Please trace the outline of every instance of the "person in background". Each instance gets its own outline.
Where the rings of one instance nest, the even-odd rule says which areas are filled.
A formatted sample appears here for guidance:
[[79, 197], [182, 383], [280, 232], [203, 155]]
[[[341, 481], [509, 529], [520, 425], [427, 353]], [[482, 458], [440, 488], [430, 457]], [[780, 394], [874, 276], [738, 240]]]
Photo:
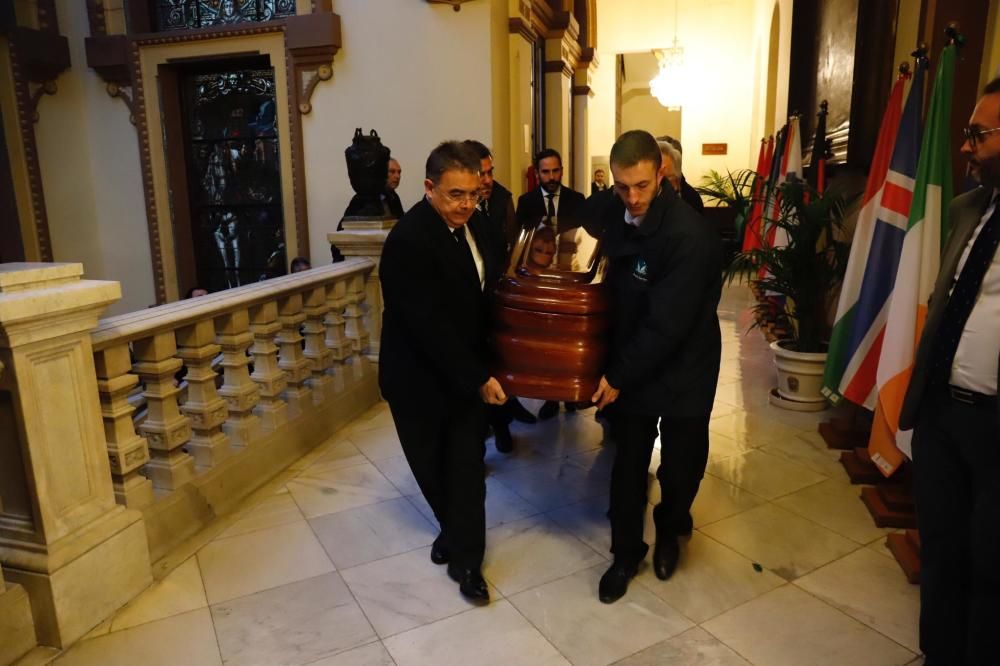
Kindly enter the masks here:
[[594, 171], [594, 179], [591, 185], [591, 196], [599, 192], [607, 190], [608, 186], [604, 169], [599, 168]]
[[701, 214], [704, 210], [704, 203], [694, 188], [687, 183], [682, 172], [682, 152], [680, 148], [680, 143], [670, 137], [666, 137], [658, 140], [659, 145], [663, 159], [664, 177], [681, 199], [693, 208], [697, 212]]
[[404, 209], [400, 199], [396, 191], [401, 181], [401, 167], [398, 161], [390, 156], [388, 163], [388, 170], [386, 186], [385, 190], [382, 195], [383, 206], [385, 210], [386, 215], [399, 219], [404, 215]]
[[308, 270], [312, 268], [310, 261], [304, 257], [298, 256], [293, 258], [290, 264], [290, 271], [292, 274]]

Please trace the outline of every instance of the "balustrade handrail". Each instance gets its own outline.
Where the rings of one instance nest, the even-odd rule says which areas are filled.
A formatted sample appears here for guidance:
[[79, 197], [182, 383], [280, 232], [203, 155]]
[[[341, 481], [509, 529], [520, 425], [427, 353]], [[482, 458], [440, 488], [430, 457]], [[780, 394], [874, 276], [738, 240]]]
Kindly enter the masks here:
[[92, 334], [93, 351], [98, 352], [117, 344], [128, 343], [160, 332], [179, 329], [210, 317], [214, 318], [238, 310], [248, 308], [286, 296], [307, 291], [340, 279], [370, 272], [376, 265], [371, 259], [360, 258], [349, 258], [342, 262], [239, 287], [192, 299], [183, 300], [103, 319]]

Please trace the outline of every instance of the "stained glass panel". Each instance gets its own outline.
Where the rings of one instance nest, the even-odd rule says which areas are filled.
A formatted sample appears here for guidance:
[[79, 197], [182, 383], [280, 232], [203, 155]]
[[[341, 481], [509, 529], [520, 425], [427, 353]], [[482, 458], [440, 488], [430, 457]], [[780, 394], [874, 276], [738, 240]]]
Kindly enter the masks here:
[[246, 22], [260, 22], [294, 15], [296, 10], [295, 0], [153, 0], [155, 9], [157, 31], [166, 31], [199, 28], [211, 26], [228, 25]]
[[285, 274], [286, 259], [281, 202], [280, 165], [273, 68], [248, 68], [187, 75], [183, 80], [183, 99], [188, 141], [187, 154], [193, 241], [199, 284], [211, 292]]

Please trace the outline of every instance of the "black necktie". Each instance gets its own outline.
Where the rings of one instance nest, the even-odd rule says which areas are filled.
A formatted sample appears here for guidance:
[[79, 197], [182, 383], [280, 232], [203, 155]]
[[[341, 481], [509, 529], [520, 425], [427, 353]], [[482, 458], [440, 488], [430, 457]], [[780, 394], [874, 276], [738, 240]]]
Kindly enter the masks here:
[[940, 326], [936, 334], [932, 351], [931, 381], [947, 384], [950, 380], [951, 370], [959, 342], [967, 321], [973, 309], [984, 278], [992, 262], [1000, 241], [1000, 201], [996, 201], [993, 213], [983, 226], [974, 242], [945, 307]]
[[547, 215], [550, 225], [556, 216], [556, 212], [554, 204], [554, 194], [550, 193], [546, 194], [547, 200]]
[[466, 238], [466, 228], [463, 226], [453, 230], [453, 236], [458, 246], [458, 252], [462, 257], [461, 261], [466, 264], [466, 270], [470, 270], [475, 277], [478, 284], [480, 282], [478, 269], [475, 262], [469, 243]]

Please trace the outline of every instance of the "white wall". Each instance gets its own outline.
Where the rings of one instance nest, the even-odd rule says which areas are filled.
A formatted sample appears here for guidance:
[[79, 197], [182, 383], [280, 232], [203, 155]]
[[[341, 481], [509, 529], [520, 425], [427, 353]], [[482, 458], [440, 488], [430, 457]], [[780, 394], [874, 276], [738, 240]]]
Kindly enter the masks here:
[[[760, 135], [763, 131], [764, 85], [766, 78], [767, 49], [771, 15], [775, 0], [678, 0], [677, 38], [684, 51], [687, 82], [685, 89], [680, 140], [684, 146], [684, 171], [689, 181], [696, 184], [707, 170], [733, 170], [755, 166]], [[607, 155], [614, 140], [614, 79], [615, 54], [644, 52], [671, 46], [674, 34], [674, 4], [661, 0], [598, 0], [597, 14], [600, 67], [594, 78], [595, 99], [591, 117], [590, 139], [592, 155]], [[782, 115], [787, 103], [788, 54], [790, 48], [791, 0], [777, 0], [782, 9], [777, 108]], [[702, 143], [727, 143], [729, 153], [724, 156], [701, 155]]]
[[57, 11], [61, 32], [68, 38], [71, 55], [71, 67], [57, 79], [58, 93], [42, 98], [39, 106], [40, 122], [35, 126], [53, 252], [55, 261], [83, 262], [87, 278], [116, 280], [122, 283], [123, 298], [107, 312], [113, 314], [141, 309], [155, 302], [152, 268], [142, 187], [137, 133], [129, 121], [125, 103], [108, 97], [103, 81], [86, 64], [83, 39], [89, 35], [85, 3], [68, 0], [58, 0]]
[[489, 145], [494, 142], [492, 45], [492, 2], [471, 2], [455, 13], [450, 7], [409, 0], [336, 0], [333, 10], [341, 16], [343, 44], [333, 63], [333, 79], [318, 86], [312, 98], [313, 112], [304, 118], [305, 156], [312, 263], [325, 264], [331, 259], [326, 234], [335, 230], [352, 195], [344, 155], [356, 128], [375, 129], [401, 165], [403, 174], [398, 192], [405, 208], [422, 197], [424, 165], [429, 152], [442, 140], [475, 138]]

